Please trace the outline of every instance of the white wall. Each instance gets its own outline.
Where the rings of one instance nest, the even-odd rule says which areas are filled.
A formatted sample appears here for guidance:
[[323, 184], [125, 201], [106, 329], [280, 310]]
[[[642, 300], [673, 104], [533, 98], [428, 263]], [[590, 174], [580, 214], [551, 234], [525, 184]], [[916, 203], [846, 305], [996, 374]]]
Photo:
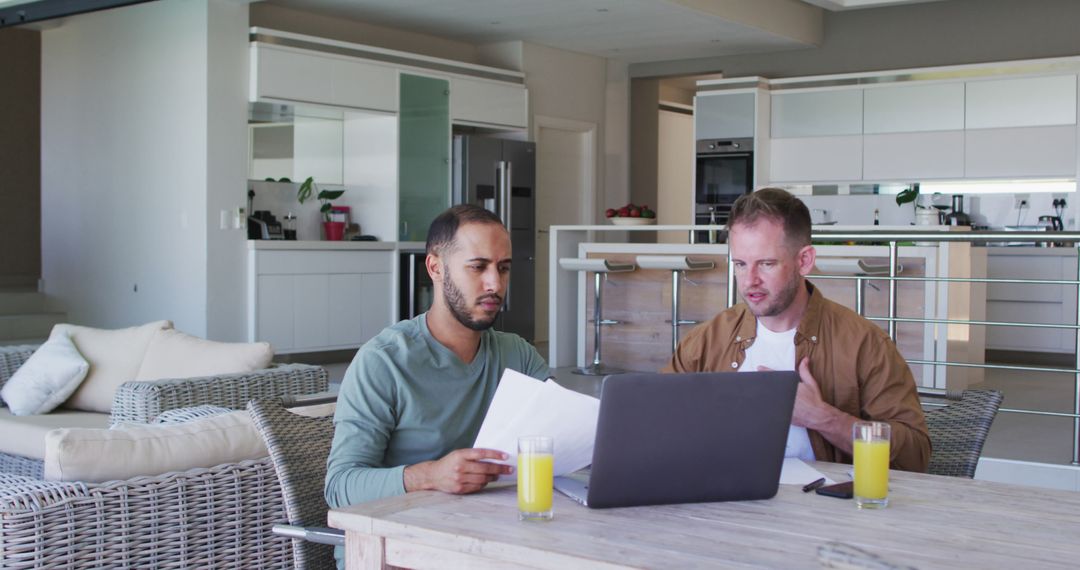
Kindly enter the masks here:
[[630, 131], [629, 127], [630, 109], [630, 80], [627, 64], [608, 59], [607, 66], [607, 79], [605, 91], [605, 119], [603, 156], [605, 176], [601, 204], [605, 207], [617, 207], [629, 203], [629, 179]]
[[[597, 125], [596, 158], [595, 170], [596, 174], [595, 187], [599, 204], [601, 190], [605, 187], [604, 156], [600, 150], [605, 148], [604, 131], [606, 120], [607, 76], [606, 59], [523, 42], [523, 70], [526, 75], [526, 87], [529, 92], [529, 114], [531, 130], [535, 134], [535, 117], [540, 116], [590, 123]], [[598, 204], [594, 209], [594, 219], [602, 220], [602, 211]]]
[[370, 24], [354, 20], [315, 14], [262, 2], [253, 2], [250, 7], [250, 25], [385, 48], [479, 64], [476, 45], [432, 35]]
[[44, 291], [65, 301], [70, 321], [95, 326], [120, 327], [157, 319], [172, 319], [177, 327], [197, 335], [206, 331], [207, 169], [207, 5], [201, 2], [164, 1], [66, 18], [62, 26], [42, 32], [42, 250]]
[[248, 46], [248, 6], [238, 2], [215, 0], [208, 3], [207, 87], [204, 97], [206, 104], [206, 177], [204, 184], [206, 195], [206, 332], [206, 338], [224, 341], [245, 341], [246, 293], [246, 230], [221, 226], [221, 212], [231, 213], [246, 205], [247, 146]]

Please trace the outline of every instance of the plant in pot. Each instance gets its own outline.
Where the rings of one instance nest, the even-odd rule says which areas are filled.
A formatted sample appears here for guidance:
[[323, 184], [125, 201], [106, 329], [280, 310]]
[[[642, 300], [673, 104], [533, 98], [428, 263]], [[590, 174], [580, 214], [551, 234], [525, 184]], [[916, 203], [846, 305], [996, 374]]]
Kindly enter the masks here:
[[297, 199], [302, 204], [313, 196], [322, 202], [320, 209], [323, 220], [323, 225], [326, 241], [342, 241], [346, 223], [331, 221], [330, 214], [332, 207], [331, 201], [342, 196], [345, 190], [331, 190], [319, 189], [313, 178], [309, 176], [300, 186], [297, 193]]

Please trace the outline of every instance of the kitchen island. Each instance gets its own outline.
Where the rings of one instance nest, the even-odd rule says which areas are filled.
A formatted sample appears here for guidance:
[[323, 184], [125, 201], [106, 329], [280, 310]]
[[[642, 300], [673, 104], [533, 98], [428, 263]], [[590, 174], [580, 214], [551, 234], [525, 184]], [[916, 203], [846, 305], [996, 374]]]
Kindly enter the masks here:
[[[680, 320], [704, 322], [728, 306], [727, 244], [646, 244], [612, 240], [623, 232], [687, 232], [695, 226], [551, 226], [549, 272], [549, 364], [554, 367], [584, 365], [593, 357], [592, 325], [585, 318], [593, 312], [592, 277], [558, 267], [559, 257], [600, 258], [633, 263], [638, 255], [676, 255], [714, 262], [712, 269], [684, 273], [680, 282]], [[657, 370], [667, 362], [671, 352], [671, 272], [639, 269], [633, 272], [609, 274], [604, 286], [603, 317], [620, 323], [603, 327], [602, 357], [606, 364], [632, 370]], [[981, 368], [947, 367], [934, 362], [983, 363], [985, 333], [981, 327], [931, 322], [897, 322], [896, 340], [921, 387], [958, 390], [982, 380]], [[897, 282], [896, 317], [903, 319], [982, 319], [985, 315], [985, 284], [906, 280]], [[809, 278], [829, 298], [856, 310], [859, 298], [857, 274], [866, 274], [865, 267], [888, 276], [889, 248], [884, 245], [816, 244], [819, 264]], [[902, 245], [897, 251], [901, 278], [986, 277], [986, 248], [972, 247], [967, 243], [943, 243], [922, 245]], [[888, 281], [867, 278], [861, 281], [863, 314], [871, 318], [889, 316]], [[912, 230], [910, 226], [895, 228], [876, 226], [826, 226], [813, 229], [865, 233], [872, 243], [874, 230]], [[680, 326], [680, 338], [694, 327]], [[875, 320], [887, 330], [886, 320]], [[946, 226], [931, 231], [950, 231]]]

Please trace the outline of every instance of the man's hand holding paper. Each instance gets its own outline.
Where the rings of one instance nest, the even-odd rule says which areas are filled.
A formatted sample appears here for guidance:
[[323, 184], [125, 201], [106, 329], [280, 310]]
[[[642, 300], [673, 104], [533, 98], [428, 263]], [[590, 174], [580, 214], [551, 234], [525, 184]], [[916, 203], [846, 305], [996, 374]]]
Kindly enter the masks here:
[[[542, 383], [508, 368], [504, 373], [473, 447], [499, 450], [508, 454], [505, 464], [516, 465], [517, 440], [522, 435], [546, 435], [554, 438], [554, 476], [564, 475], [588, 466], [591, 462], [599, 408], [599, 399], [563, 388], [550, 379]], [[513, 480], [513, 475], [502, 475], [499, 480]]]

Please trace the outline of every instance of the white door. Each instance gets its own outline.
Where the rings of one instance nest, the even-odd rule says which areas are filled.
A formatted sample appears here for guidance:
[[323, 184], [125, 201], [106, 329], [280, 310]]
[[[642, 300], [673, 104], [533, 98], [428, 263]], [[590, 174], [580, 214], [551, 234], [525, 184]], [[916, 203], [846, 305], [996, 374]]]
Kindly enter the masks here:
[[536, 116], [535, 138], [537, 146], [536, 254], [535, 341], [542, 344], [548, 341], [549, 256], [550, 236], [548, 229], [551, 225], [594, 224], [598, 220], [595, 189], [595, 124]]
[[[694, 193], [693, 180], [695, 160], [693, 116], [664, 110], [658, 112], [659, 119], [658, 178], [656, 210], [659, 225], [688, 225], [693, 224]], [[687, 232], [660, 232], [656, 239], [660, 243], [686, 243], [688, 239]]]

